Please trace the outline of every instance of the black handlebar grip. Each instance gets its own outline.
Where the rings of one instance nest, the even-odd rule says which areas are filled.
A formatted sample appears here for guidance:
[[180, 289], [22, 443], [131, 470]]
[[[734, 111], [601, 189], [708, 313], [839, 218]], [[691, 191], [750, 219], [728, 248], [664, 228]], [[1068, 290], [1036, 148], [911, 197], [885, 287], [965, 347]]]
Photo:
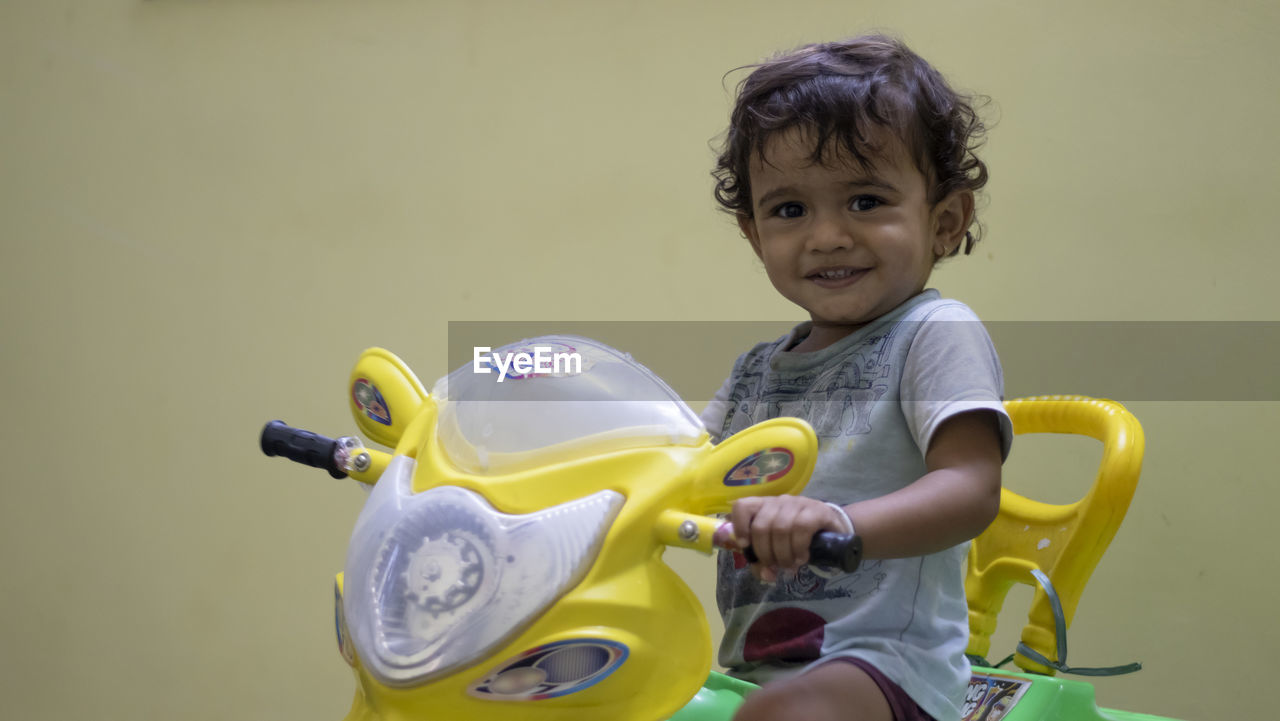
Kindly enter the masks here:
[[[809, 564], [840, 569], [847, 573], [853, 572], [860, 564], [862, 556], [862, 542], [860, 537], [855, 534], [845, 534], [823, 531], [814, 535], [809, 548], [810, 555]], [[743, 550], [743, 554], [749, 563], [758, 563], [758, 558], [752, 549], [749, 547]]]
[[260, 440], [261, 449], [268, 456], [281, 456], [302, 464], [326, 470], [335, 478], [344, 478], [348, 475], [337, 466], [335, 453], [338, 448], [338, 441], [307, 431], [291, 427], [279, 420], [267, 422], [263, 429]]
[[810, 563], [817, 565], [838, 568], [848, 573], [854, 572], [860, 564], [862, 556], [862, 538], [854, 534], [846, 534], [831, 532], [818, 532], [810, 543]]

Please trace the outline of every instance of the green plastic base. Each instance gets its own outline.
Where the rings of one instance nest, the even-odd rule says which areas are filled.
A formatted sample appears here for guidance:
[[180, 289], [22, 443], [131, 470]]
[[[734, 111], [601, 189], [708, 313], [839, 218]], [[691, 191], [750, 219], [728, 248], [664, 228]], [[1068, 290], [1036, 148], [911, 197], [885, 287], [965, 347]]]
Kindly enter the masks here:
[[754, 684], [734, 678], [712, 670], [705, 684], [688, 704], [669, 719], [669, 721], [729, 721], [747, 694], [759, 687]]
[[[1094, 687], [1089, 683], [1075, 680], [974, 667], [964, 721], [1174, 721], [1168, 718], [1139, 713], [1098, 708], [1095, 701]], [[687, 705], [671, 717], [669, 721], [729, 721], [746, 696], [758, 686], [712, 671], [704, 686]]]

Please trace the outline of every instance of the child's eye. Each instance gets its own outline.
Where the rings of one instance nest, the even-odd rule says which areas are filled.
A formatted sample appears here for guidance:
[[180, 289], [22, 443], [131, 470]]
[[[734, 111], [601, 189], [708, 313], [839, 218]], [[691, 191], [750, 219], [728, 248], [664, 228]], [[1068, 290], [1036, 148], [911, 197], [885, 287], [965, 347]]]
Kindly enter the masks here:
[[860, 195], [853, 198], [850, 203], [851, 210], [859, 212], [864, 212], [873, 210], [883, 204], [882, 200], [874, 196]]
[[805, 207], [799, 203], [789, 202], [780, 205], [774, 209], [773, 214], [779, 218], [792, 219], [802, 217], [805, 213]]

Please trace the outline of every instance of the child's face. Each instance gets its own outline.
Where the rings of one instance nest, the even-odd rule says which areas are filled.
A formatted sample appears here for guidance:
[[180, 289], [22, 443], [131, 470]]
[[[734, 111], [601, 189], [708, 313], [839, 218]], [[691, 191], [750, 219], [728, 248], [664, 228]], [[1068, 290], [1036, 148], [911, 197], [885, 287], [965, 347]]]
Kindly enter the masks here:
[[815, 326], [805, 347], [811, 350], [826, 346], [901, 304], [924, 288], [936, 259], [954, 249], [962, 239], [972, 216], [972, 194], [958, 193], [932, 206], [927, 200], [928, 184], [900, 141], [890, 140], [872, 168], [864, 171], [842, 152], [827, 165], [811, 163], [812, 146], [803, 132], [793, 131], [774, 136], [766, 145], [764, 159], [754, 157], [750, 169], [753, 218], [739, 220], [742, 228], [764, 265], [771, 282], [782, 295], [808, 311]]

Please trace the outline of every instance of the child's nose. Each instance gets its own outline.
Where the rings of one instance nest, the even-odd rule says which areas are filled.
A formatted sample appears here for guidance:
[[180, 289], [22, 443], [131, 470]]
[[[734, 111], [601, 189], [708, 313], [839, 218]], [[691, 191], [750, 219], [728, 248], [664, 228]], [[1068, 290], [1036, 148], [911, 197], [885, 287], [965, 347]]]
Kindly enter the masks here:
[[811, 250], [818, 252], [828, 252], [851, 248], [856, 242], [852, 229], [841, 218], [820, 218], [814, 223], [809, 245]]

